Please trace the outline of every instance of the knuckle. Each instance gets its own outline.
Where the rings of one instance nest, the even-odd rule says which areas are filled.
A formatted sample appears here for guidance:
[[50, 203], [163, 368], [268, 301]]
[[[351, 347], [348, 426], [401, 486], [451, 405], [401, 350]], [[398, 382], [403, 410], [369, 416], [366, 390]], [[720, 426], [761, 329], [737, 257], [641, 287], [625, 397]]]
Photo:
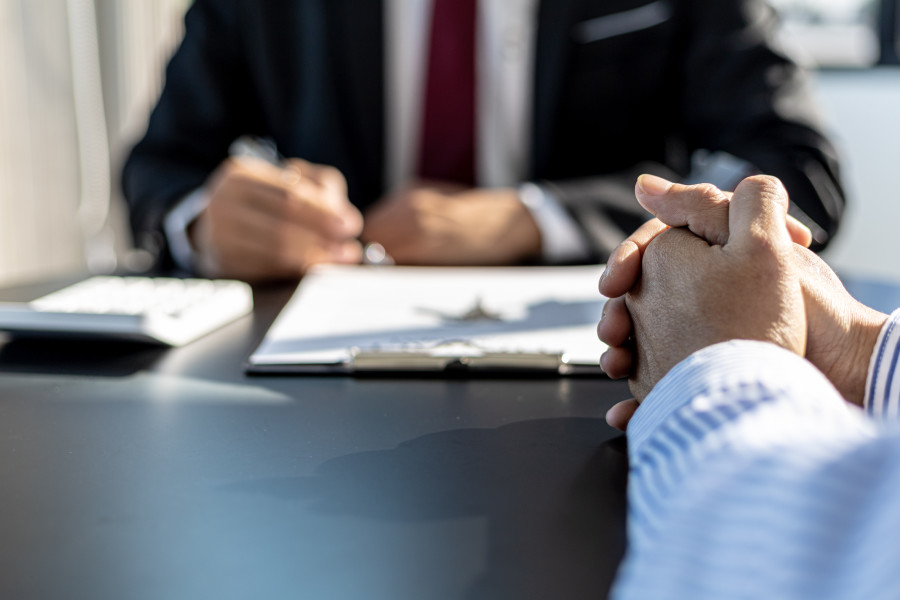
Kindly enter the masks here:
[[213, 197], [221, 190], [232, 185], [238, 172], [239, 167], [233, 158], [228, 158], [220, 164], [210, 177], [207, 184]]
[[334, 166], [323, 166], [320, 175], [320, 179], [325, 186], [339, 190], [342, 190], [346, 188], [346, 181], [342, 172]]
[[723, 192], [716, 186], [710, 183], [701, 183], [694, 186], [695, 192], [702, 197], [713, 199], [717, 199], [723, 195]]
[[761, 187], [779, 188], [783, 188], [783, 184], [781, 183], [780, 179], [774, 176], [770, 175], [757, 174], [748, 177], [743, 180], [744, 183]]
[[436, 196], [430, 192], [421, 191], [411, 193], [407, 198], [408, 204], [415, 213], [420, 216], [428, 212], [434, 203]]
[[241, 171], [242, 167], [239, 161], [232, 157], [229, 157], [222, 162], [218, 170], [219, 170], [220, 174], [226, 177], [233, 176]]
[[726, 204], [729, 200], [729, 195], [716, 186], [710, 183], [702, 183], [693, 186], [696, 210], [707, 215], [714, 213], [720, 208], [722, 204]]
[[781, 180], [776, 177], [767, 175], [755, 175], [744, 179], [739, 186], [748, 188], [750, 193], [758, 195], [765, 200], [782, 204], [786, 204], [787, 198], [787, 192]]
[[321, 167], [321, 173], [324, 178], [330, 180], [342, 180], [343, 176], [340, 171], [335, 166], [326, 165]]

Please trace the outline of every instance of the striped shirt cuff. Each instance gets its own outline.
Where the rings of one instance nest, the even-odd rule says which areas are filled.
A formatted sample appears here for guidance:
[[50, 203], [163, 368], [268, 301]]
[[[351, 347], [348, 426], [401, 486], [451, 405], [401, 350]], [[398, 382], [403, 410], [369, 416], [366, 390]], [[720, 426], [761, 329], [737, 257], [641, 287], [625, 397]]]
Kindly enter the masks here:
[[[643, 449], [671, 417], [690, 404], [695, 412], [710, 412], [703, 404], [711, 398], [726, 398], [739, 395], [743, 400], [740, 406], [734, 405], [735, 416], [752, 405], [752, 398], [780, 394], [808, 397], [810, 388], [821, 386], [826, 395], [840, 398], [828, 380], [809, 362], [793, 353], [770, 343], [744, 340], [736, 340], [710, 346], [693, 354], [674, 367], [665, 377], [660, 380], [638, 409], [628, 426], [629, 452], [632, 461], [638, 461]], [[695, 439], [700, 439], [723, 424], [716, 420], [700, 419], [693, 429]]]
[[876, 418], [897, 420], [900, 409], [900, 371], [896, 368], [900, 360], [900, 308], [892, 313], [880, 331], [869, 365], [864, 402], [866, 412]]

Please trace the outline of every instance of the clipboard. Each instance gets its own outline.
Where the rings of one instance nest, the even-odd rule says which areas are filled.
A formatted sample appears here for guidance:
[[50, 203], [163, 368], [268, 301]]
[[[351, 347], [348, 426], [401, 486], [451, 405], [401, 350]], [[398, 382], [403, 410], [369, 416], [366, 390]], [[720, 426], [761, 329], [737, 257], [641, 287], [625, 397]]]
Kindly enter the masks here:
[[247, 374], [329, 374], [358, 376], [388, 374], [559, 376], [602, 375], [598, 359], [607, 347], [596, 338], [596, 328], [605, 300], [596, 289], [603, 265], [551, 267], [418, 267], [325, 265], [312, 269], [303, 280], [246, 364]]

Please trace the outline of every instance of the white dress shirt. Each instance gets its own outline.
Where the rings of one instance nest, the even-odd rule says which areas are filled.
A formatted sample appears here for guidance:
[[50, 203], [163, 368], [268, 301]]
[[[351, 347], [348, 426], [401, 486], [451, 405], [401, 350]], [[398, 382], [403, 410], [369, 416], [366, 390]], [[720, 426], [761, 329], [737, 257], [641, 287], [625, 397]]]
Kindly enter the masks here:
[[[538, 0], [482, 0], [478, 3], [476, 48], [477, 80], [477, 145], [476, 183], [482, 187], [516, 186], [523, 182], [527, 171], [530, 146], [533, 70]], [[387, 0], [385, 4], [387, 109], [386, 119], [388, 135], [387, 179], [389, 187], [398, 187], [415, 177], [427, 66], [432, 0]]]

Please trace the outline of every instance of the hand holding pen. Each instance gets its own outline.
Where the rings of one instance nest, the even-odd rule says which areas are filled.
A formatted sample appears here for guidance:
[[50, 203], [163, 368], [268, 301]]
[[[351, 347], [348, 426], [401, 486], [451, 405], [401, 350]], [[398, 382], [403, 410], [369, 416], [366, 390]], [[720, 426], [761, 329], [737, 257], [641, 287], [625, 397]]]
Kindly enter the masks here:
[[263, 155], [264, 146], [247, 152], [248, 144], [242, 152], [234, 152], [232, 157], [223, 162], [208, 182], [209, 203], [191, 227], [189, 234], [199, 256], [200, 268], [209, 276], [238, 278], [249, 281], [299, 277], [315, 264], [328, 263], [359, 264], [367, 253], [377, 259], [378, 248], [363, 248], [357, 238], [362, 230], [362, 214], [349, 202], [345, 180], [337, 169], [296, 159], [275, 159], [275, 154]]

